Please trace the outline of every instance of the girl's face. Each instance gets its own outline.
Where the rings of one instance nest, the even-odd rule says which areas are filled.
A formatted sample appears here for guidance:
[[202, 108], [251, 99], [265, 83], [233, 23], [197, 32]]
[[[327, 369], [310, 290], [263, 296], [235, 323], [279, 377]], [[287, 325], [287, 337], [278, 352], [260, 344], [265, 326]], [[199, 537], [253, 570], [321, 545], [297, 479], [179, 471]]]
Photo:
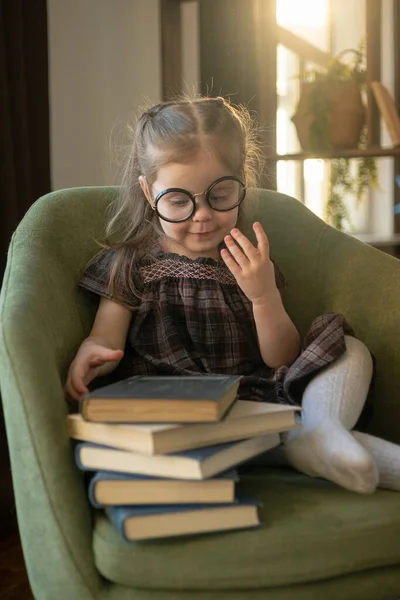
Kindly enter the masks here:
[[139, 177], [139, 182], [148, 200], [152, 204], [157, 194], [169, 188], [181, 188], [188, 191], [192, 194], [203, 194], [196, 196], [196, 209], [194, 215], [189, 219], [180, 223], [171, 223], [160, 219], [161, 226], [166, 236], [163, 245], [165, 251], [175, 252], [193, 259], [200, 256], [219, 259], [219, 245], [236, 224], [238, 216], [238, 207], [226, 212], [219, 212], [213, 209], [208, 205], [204, 193], [210, 185], [220, 177], [234, 175], [210, 153], [204, 150], [200, 150], [192, 161], [185, 163], [170, 163], [160, 168], [157, 177], [152, 186], [148, 186], [144, 177]]

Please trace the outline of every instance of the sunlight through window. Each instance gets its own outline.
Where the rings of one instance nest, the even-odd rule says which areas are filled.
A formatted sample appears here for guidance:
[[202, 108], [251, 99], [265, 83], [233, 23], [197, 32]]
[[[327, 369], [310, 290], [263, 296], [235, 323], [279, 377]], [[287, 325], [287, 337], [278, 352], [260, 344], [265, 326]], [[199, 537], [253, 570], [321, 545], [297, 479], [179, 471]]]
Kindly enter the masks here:
[[[291, 118], [295, 111], [299, 94], [299, 80], [300, 62], [299, 57], [288, 49], [279, 44], [277, 50], [277, 91], [278, 99], [276, 141], [277, 153], [282, 154], [289, 154], [301, 151], [296, 132]], [[330, 40], [329, 23], [330, 15], [329, 0], [276, 0], [277, 22], [280, 26], [291, 31], [296, 35], [325, 51], [330, 51]], [[300, 199], [319, 216], [323, 216], [327, 182], [329, 171], [328, 165], [324, 161], [310, 159], [303, 163], [292, 161], [277, 161], [277, 189]]]
[[277, 0], [277, 21], [280, 26], [288, 28], [295, 26], [296, 28], [301, 27], [308, 29], [314, 29], [318, 30], [324, 27], [328, 20], [328, 0]]

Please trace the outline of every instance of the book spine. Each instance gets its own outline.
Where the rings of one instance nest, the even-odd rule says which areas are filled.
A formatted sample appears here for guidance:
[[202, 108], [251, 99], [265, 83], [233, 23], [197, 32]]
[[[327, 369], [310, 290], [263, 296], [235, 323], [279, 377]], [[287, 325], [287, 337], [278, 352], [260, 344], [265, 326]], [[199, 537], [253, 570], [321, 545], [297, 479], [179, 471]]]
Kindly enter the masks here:
[[94, 508], [99, 509], [103, 508], [106, 506], [103, 504], [98, 502], [96, 498], [96, 485], [98, 480], [95, 475], [91, 480], [89, 484], [88, 492], [88, 496], [90, 503]]
[[104, 510], [108, 518], [113, 525], [116, 530], [122, 537], [126, 542], [133, 542], [126, 536], [125, 525], [125, 516], [119, 511], [114, 508], [116, 507], [108, 507]]
[[86, 411], [86, 406], [87, 402], [85, 397], [84, 397], [79, 400], [79, 412], [82, 417], [85, 421], [88, 421]]
[[385, 123], [394, 146], [400, 146], [400, 121], [394, 101], [386, 87], [378, 82], [371, 82], [371, 87], [382, 117]]
[[94, 471], [98, 469], [89, 468], [82, 462], [81, 457], [81, 451], [85, 444], [86, 443], [81, 443], [83, 444], [78, 444], [75, 448], [75, 461], [78, 468], [83, 471], [89, 471], [93, 472]]

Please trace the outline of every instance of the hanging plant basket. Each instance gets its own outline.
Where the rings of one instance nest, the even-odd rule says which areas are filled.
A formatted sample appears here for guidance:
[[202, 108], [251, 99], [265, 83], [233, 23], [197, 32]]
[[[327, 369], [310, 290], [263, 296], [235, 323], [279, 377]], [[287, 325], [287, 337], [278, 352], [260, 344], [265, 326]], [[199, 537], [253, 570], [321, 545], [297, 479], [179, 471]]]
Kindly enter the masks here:
[[[306, 72], [302, 78], [300, 98], [296, 112], [292, 119], [296, 127], [299, 140], [304, 151], [317, 156], [323, 153], [329, 154], [335, 152], [339, 157], [341, 150], [365, 147], [367, 134], [366, 127], [366, 111], [363, 103], [362, 92], [366, 79], [366, 75], [362, 50], [349, 49], [343, 51], [333, 59], [324, 74], [315, 70]], [[357, 203], [361, 202], [365, 193], [368, 188], [377, 186], [377, 167], [375, 158], [364, 156], [357, 159], [357, 171], [350, 169], [350, 159], [346, 158], [331, 159], [331, 174], [326, 206], [325, 220], [338, 229], [343, 229], [345, 225], [351, 225], [346, 199], [350, 196], [356, 199]], [[355, 57], [351, 64], [344, 64], [340, 59], [343, 55], [353, 53]]]
[[[357, 81], [315, 81], [315, 82], [302, 82], [300, 100], [295, 115], [291, 118], [296, 128], [298, 137], [303, 150], [311, 152], [328, 152], [332, 150], [351, 148], [357, 147], [365, 120], [365, 112], [359, 87]], [[321, 107], [321, 114], [318, 114], [318, 107]]]
[[297, 131], [300, 143], [304, 151], [316, 153], [357, 147], [365, 121], [365, 108], [362, 100], [361, 87], [358, 67], [349, 71], [349, 67], [340, 62], [339, 58], [345, 53], [350, 52], [359, 53], [354, 50], [345, 50], [337, 56], [326, 74], [316, 74], [314, 81], [301, 81], [300, 98], [296, 112], [292, 119]]

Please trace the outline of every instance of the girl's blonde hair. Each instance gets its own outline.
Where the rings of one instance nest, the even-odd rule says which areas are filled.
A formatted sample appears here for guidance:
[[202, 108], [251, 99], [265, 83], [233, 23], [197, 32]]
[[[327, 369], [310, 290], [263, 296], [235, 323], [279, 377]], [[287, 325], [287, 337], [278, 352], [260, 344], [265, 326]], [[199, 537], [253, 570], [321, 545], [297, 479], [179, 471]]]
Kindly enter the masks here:
[[[192, 160], [200, 149], [209, 150], [235, 176], [241, 179], [247, 187], [256, 187], [262, 167], [258, 127], [245, 107], [232, 105], [222, 97], [203, 97], [194, 99], [179, 98], [153, 106], [141, 115], [132, 131], [132, 140], [129, 156], [124, 169], [120, 193], [110, 207], [110, 219], [106, 229], [107, 247], [114, 249], [108, 290], [116, 299], [138, 294], [134, 279], [135, 267], [138, 259], [150, 254], [151, 249], [157, 245], [163, 233], [156, 214], [147, 200], [139, 184], [139, 176], [144, 175], [149, 186], [156, 180], [158, 169], [169, 163], [184, 163]], [[239, 208], [238, 227], [248, 234], [251, 196], [249, 192]]]

